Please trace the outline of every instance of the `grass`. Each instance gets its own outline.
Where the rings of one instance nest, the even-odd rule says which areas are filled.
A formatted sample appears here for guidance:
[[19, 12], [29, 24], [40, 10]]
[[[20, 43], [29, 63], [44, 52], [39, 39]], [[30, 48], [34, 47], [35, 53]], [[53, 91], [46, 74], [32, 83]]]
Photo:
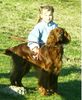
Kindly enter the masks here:
[[26, 95], [16, 95], [18, 96], [12, 95], [4, 91], [4, 88], [10, 84], [9, 78], [11, 66], [11, 58], [1, 53], [0, 54], [0, 99], [3, 100], [45, 100], [81, 100], [81, 79], [80, 57], [81, 53], [80, 52], [80, 44], [81, 38], [80, 33], [80, 0], [0, 0], [0, 49], [4, 49], [20, 44], [21, 42], [13, 40], [12, 40], [8, 37], [11, 35], [17, 35], [20, 37], [27, 37], [29, 33], [37, 22], [38, 18], [38, 9], [41, 4], [49, 4], [53, 6], [55, 10], [54, 15], [54, 21], [61, 27], [65, 28], [67, 32], [69, 32], [71, 36], [71, 43], [65, 46], [64, 53], [64, 54], [68, 59], [69, 57], [68, 62], [64, 57], [63, 59], [63, 63], [61, 72], [58, 80], [59, 84], [58, 83], [59, 87], [58, 89], [60, 94], [54, 94], [50, 96], [42, 96], [38, 93], [37, 88], [37, 80], [36, 73], [34, 70], [30, 70], [32, 71], [24, 77], [22, 81], [25, 87], [27, 88], [28, 92]]

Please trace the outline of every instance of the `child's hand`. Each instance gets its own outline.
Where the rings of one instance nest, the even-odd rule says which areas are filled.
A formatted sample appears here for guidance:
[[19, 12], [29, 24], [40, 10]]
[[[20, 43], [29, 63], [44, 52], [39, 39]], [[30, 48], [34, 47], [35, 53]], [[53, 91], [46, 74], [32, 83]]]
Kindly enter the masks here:
[[38, 47], [34, 47], [32, 50], [34, 54], [33, 57], [34, 58], [38, 60], [39, 58], [39, 48]]

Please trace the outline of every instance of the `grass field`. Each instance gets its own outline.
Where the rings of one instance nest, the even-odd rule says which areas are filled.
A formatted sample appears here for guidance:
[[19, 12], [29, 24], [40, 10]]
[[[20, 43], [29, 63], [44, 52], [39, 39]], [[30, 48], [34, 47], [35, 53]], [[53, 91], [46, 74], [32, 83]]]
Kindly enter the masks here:
[[23, 95], [16, 95], [10, 94], [5, 90], [3, 89], [8, 86], [9, 86], [10, 83], [9, 78], [11, 66], [11, 61], [10, 57], [7, 56], [0, 52], [0, 100], [81, 100], [81, 79], [80, 73], [81, 75], [80, 60], [80, 54], [81, 56], [80, 49], [80, 44], [81, 38], [80, 31], [80, 13], [81, 13], [80, 9], [81, 3], [80, 5], [80, 0], [0, 0], [0, 49], [4, 49], [20, 44], [21, 42], [14, 40], [10, 39], [9, 36], [13, 35], [17, 35], [20, 37], [27, 37], [29, 33], [37, 22], [38, 18], [38, 9], [41, 4], [49, 4], [53, 6], [55, 10], [54, 15], [54, 20], [60, 27], [65, 28], [67, 32], [69, 32], [71, 36], [71, 40], [70, 44], [66, 45], [64, 51], [65, 52], [64, 55], [69, 58], [68, 62], [64, 57], [63, 60], [63, 64], [62, 68], [58, 81], [59, 82], [58, 86], [59, 86], [58, 90], [60, 94], [54, 94], [50, 96], [42, 96], [38, 93], [37, 88], [37, 80], [36, 73], [34, 70], [34, 69], [30, 71], [30, 73], [25, 76], [22, 81], [24, 85], [27, 89], [28, 90], [27, 94]]

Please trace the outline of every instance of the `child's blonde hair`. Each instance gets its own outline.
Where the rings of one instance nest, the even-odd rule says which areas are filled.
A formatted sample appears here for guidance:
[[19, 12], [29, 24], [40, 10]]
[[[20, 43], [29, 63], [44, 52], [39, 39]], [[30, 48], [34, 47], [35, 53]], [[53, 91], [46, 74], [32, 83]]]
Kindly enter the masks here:
[[38, 21], [39, 23], [42, 19], [40, 15], [42, 13], [43, 9], [47, 9], [47, 10], [52, 12], [53, 13], [54, 13], [54, 9], [53, 6], [47, 5], [41, 5], [39, 9], [39, 17]]

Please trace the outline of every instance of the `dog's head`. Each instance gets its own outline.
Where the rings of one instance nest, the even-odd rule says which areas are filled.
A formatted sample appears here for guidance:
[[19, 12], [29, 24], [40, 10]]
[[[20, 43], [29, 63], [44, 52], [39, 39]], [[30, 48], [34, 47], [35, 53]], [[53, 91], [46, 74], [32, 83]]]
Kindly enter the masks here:
[[48, 37], [47, 42], [46, 44], [49, 45], [64, 44], [66, 44], [70, 42], [71, 38], [69, 34], [65, 31], [65, 29], [58, 27], [52, 30], [51, 31]]

